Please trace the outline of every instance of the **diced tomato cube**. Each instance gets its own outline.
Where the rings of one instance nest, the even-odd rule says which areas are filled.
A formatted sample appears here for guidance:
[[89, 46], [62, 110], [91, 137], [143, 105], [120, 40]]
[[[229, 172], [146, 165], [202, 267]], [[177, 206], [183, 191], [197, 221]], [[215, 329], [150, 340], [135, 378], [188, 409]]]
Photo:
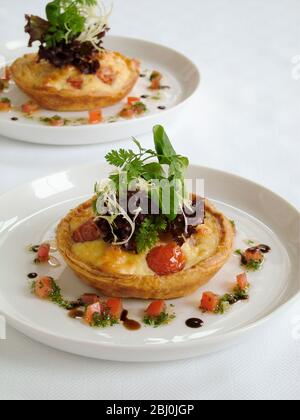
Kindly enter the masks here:
[[75, 89], [80, 89], [78, 90], [82, 89], [83, 81], [84, 80], [80, 77], [69, 77], [67, 80], [68, 83]]
[[51, 278], [47, 277], [41, 277], [36, 281], [35, 285], [35, 289], [34, 289], [36, 296], [37, 296], [41, 299], [48, 299], [50, 296], [53, 290], [53, 281]]
[[86, 309], [85, 315], [84, 318], [85, 322], [91, 325], [92, 324], [93, 324], [94, 315], [97, 314], [101, 315], [102, 313], [102, 307], [100, 302], [97, 302], [93, 304], [88, 306]]
[[100, 302], [100, 297], [95, 294], [85, 294], [81, 296], [80, 301], [84, 306], [88, 306], [98, 302]]
[[203, 294], [200, 306], [201, 309], [208, 312], [215, 312], [217, 309], [219, 304], [220, 298], [221, 297], [217, 295], [212, 292], [205, 292]]
[[151, 82], [151, 88], [152, 90], [156, 90], [160, 89], [161, 85], [160, 84], [160, 79], [153, 79]]
[[39, 108], [38, 104], [32, 101], [30, 101], [22, 105], [22, 112], [28, 114], [29, 114], [33, 113], [39, 110]]
[[158, 300], [151, 303], [145, 312], [146, 316], [152, 317], [156, 317], [162, 314], [166, 309], [166, 305], [165, 301], [161, 300]]
[[89, 114], [89, 124], [97, 124], [101, 123], [103, 119], [102, 114], [103, 113], [99, 110], [94, 110], [96, 111], [90, 111]]
[[49, 125], [57, 127], [60, 127], [65, 125], [65, 122], [63, 118], [56, 116], [55, 116], [49, 119]]
[[118, 298], [112, 298], [107, 300], [106, 305], [107, 308], [111, 317], [117, 320], [119, 320], [121, 317], [123, 310], [123, 306], [122, 299]]
[[0, 112], [7, 112], [11, 110], [11, 103], [9, 102], [4, 102], [0, 101]]
[[140, 98], [136, 97], [128, 97], [128, 105], [132, 105], [138, 102], [140, 102]]
[[246, 250], [244, 254], [244, 257], [248, 263], [252, 261], [257, 262], [262, 262], [264, 258], [263, 253], [257, 248], [250, 248]]
[[123, 118], [125, 118], [130, 119], [134, 117], [135, 113], [133, 108], [131, 107], [126, 107], [120, 112], [120, 116]]
[[48, 262], [50, 255], [50, 245], [45, 243], [43, 245], [42, 243], [39, 247], [37, 255], [37, 259], [41, 262]]
[[237, 276], [237, 283], [240, 289], [243, 291], [247, 289], [249, 285], [247, 275], [246, 273], [243, 273]]
[[114, 82], [115, 78], [115, 75], [111, 67], [103, 67], [97, 72], [97, 76], [103, 83], [112, 85], [111, 84]]

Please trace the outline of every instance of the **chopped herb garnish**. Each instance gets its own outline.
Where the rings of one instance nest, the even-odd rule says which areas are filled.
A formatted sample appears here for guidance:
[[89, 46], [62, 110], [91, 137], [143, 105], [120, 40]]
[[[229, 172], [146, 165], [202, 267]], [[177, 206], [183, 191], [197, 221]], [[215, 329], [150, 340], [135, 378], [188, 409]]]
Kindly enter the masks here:
[[242, 256], [243, 254], [242, 250], [241, 249], [237, 249], [235, 252], [236, 255]]
[[109, 313], [105, 312], [101, 314], [97, 313], [96, 312], [93, 316], [93, 321], [91, 325], [93, 327], [102, 328], [106, 328], [112, 326], [113, 326], [119, 323], [117, 319], [110, 316]]
[[167, 325], [176, 318], [176, 316], [173, 312], [173, 314], [170, 314], [166, 312], [162, 312], [159, 316], [153, 317], [145, 316], [143, 320], [144, 324], [152, 327], [157, 328], [164, 325]]
[[251, 260], [245, 264], [242, 263], [242, 264], [246, 269], [248, 271], [257, 271], [261, 269], [264, 263], [264, 260], [259, 261]]
[[52, 291], [49, 297], [53, 303], [54, 303], [60, 307], [67, 310], [73, 309], [74, 305], [70, 302], [64, 299], [62, 295], [61, 290], [54, 280], [52, 278]]
[[250, 246], [253, 246], [257, 243], [255, 241], [251, 240], [245, 240], [245, 244], [246, 244]]
[[233, 289], [233, 293], [229, 294], [226, 294], [220, 298], [218, 306], [216, 310], [215, 311], [216, 314], [224, 314], [231, 308], [229, 307], [240, 301], [243, 301], [249, 299], [249, 288], [250, 286], [244, 290], [243, 290], [238, 286], [237, 286]]
[[156, 245], [159, 240], [159, 233], [164, 232], [167, 227], [167, 221], [161, 216], [153, 216], [147, 218], [143, 223], [140, 228], [136, 236], [137, 248], [138, 253], [141, 253], [151, 248]]
[[0, 99], [0, 102], [3, 103], [7, 104], [11, 104], [11, 102], [9, 98], [4, 97]]

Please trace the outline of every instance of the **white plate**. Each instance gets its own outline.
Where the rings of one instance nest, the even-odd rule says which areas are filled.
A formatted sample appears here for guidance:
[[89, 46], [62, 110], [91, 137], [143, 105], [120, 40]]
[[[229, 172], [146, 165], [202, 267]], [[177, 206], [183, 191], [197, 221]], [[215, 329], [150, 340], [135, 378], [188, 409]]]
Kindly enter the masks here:
[[[236, 274], [240, 273], [239, 258], [233, 255], [230, 261], [210, 283], [192, 296], [174, 301], [177, 318], [172, 324], [156, 329], [145, 327], [135, 332], [129, 332], [121, 325], [103, 330], [89, 328], [79, 321], [68, 318], [67, 313], [50, 303], [38, 300], [29, 293], [27, 274], [38, 269], [32, 263], [33, 256], [25, 251], [26, 245], [50, 239], [58, 222], [68, 211], [91, 195], [94, 182], [107, 174], [108, 167], [100, 165], [71, 170], [38, 180], [0, 197], [0, 309], [12, 326], [33, 339], [55, 348], [80, 355], [96, 358], [123, 361], [162, 361], [193, 357], [226, 348], [269, 319], [294, 299], [300, 290], [299, 266], [299, 213], [283, 199], [262, 187], [239, 177], [211, 169], [194, 166], [190, 168], [190, 178], [205, 178], [206, 193], [228, 217], [235, 220], [238, 228], [236, 248], [247, 248], [244, 239], [250, 239], [270, 245], [272, 249], [262, 271], [248, 275], [252, 284], [250, 301], [237, 304], [224, 316], [202, 314], [197, 307], [203, 290], [210, 290], [224, 295], [232, 287]], [[68, 298], [77, 298], [81, 293], [89, 291], [63, 263], [59, 268], [53, 269], [38, 267], [39, 274], [53, 275]], [[140, 319], [147, 302], [126, 299], [125, 304], [132, 318]], [[202, 318], [205, 323], [202, 329], [194, 330], [187, 328], [184, 321], [193, 316]]]
[[[87, 125], [56, 127], [51, 127], [43, 124], [37, 119], [31, 120], [24, 118], [20, 112], [12, 111], [8, 113], [0, 113], [0, 134], [13, 139], [34, 143], [56, 145], [84, 145], [109, 142], [127, 138], [133, 134], [138, 135], [151, 131], [154, 124], [167, 124], [182, 116], [183, 109], [198, 89], [200, 81], [200, 75], [196, 66], [187, 58], [181, 54], [169, 48], [143, 40], [114, 36], [108, 36], [105, 45], [107, 49], [120, 51], [127, 56], [139, 59], [141, 63], [142, 73], [149, 75], [153, 69], [159, 71], [164, 75], [163, 84], [171, 87], [161, 91], [161, 99], [152, 99], [157, 95], [148, 90], [149, 78], [140, 78], [130, 95], [139, 97], [144, 94], [150, 95], [150, 98], [143, 100], [147, 106], [148, 110], [143, 116], [129, 120], [120, 119], [116, 122], [106, 122], [96, 125]], [[27, 52], [33, 51], [25, 47], [23, 42], [11, 42], [0, 46], [0, 66], [10, 62]], [[14, 106], [18, 107], [29, 99], [16, 86], [12, 85], [7, 93], [0, 94], [10, 98]], [[43, 111], [36, 116], [50, 117], [58, 114], [66, 119], [87, 118], [87, 112], [68, 113]], [[115, 106], [103, 110], [106, 121], [111, 117], [116, 115], [124, 106], [126, 99]], [[19, 121], [12, 121], [11, 117], [17, 117]], [[166, 106], [165, 110], [158, 109], [159, 106]]]

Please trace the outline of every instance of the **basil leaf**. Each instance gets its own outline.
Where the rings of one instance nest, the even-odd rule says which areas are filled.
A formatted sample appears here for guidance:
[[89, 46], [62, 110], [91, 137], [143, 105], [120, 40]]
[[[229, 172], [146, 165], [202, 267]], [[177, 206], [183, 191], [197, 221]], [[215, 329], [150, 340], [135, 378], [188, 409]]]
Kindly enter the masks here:
[[57, 24], [61, 13], [60, 12], [60, 3], [56, 1], [52, 1], [54, 2], [50, 2], [46, 7], [46, 15], [49, 22], [54, 26], [58, 25]]
[[147, 181], [154, 180], [159, 180], [163, 178], [164, 178], [165, 174], [163, 168], [159, 163], [153, 162], [143, 166], [143, 176]]
[[153, 129], [154, 136], [154, 140], [156, 151], [158, 155], [159, 162], [162, 164], [169, 164], [173, 161], [170, 159], [172, 156], [176, 156], [176, 152], [173, 147], [168, 136], [167, 135], [163, 127], [159, 125], [156, 125]]

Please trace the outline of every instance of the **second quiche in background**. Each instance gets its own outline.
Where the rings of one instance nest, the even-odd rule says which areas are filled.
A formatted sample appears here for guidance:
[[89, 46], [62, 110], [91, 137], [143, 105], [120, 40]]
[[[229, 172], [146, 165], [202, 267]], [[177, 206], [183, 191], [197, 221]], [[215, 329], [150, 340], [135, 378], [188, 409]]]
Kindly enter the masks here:
[[136, 83], [140, 74], [140, 65], [137, 60], [126, 57], [119, 52], [104, 50], [103, 45], [103, 40], [108, 30], [108, 19], [111, 11], [106, 11], [101, 1], [95, 0], [69, 1], [54, 0], [46, 6], [46, 19], [31, 15], [26, 15], [27, 23], [25, 30], [30, 36], [29, 47], [37, 40], [40, 44], [38, 53], [28, 54], [16, 60], [11, 67], [12, 76], [17, 86], [28, 95], [43, 108], [58, 111], [79, 111], [92, 110], [113, 105], [127, 96]]

